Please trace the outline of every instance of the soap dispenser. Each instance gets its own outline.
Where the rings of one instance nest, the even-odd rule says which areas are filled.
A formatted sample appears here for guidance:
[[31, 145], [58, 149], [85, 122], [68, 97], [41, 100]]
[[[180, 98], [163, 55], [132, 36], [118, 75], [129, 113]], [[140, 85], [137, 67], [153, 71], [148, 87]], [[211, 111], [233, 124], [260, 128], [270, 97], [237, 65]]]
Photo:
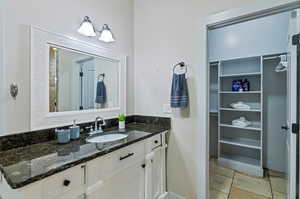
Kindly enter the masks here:
[[73, 124], [70, 128], [69, 126], [70, 130], [70, 137], [72, 140], [77, 139], [80, 137], [80, 127], [76, 125], [76, 120], [73, 120]]

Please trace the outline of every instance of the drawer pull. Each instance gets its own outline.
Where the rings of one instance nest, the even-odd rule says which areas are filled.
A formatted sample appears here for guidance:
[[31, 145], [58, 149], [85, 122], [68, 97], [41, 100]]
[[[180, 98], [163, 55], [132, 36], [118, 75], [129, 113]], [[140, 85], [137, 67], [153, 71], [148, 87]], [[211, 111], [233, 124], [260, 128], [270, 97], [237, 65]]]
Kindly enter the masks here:
[[70, 180], [64, 180], [63, 185], [65, 186], [69, 186], [71, 182]]
[[134, 155], [134, 153], [129, 153], [128, 155], [121, 157], [120, 156], [120, 161], [121, 161]]

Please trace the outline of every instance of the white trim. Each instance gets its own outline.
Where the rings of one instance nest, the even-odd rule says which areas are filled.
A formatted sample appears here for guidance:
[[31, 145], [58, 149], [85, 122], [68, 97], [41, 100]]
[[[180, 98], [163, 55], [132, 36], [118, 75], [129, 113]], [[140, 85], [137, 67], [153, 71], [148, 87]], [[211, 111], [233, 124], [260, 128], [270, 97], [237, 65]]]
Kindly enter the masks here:
[[[94, 120], [95, 116], [99, 114], [106, 119], [115, 117], [121, 113], [126, 113], [126, 72], [127, 58], [123, 55], [116, 55], [109, 50], [95, 45], [59, 34], [46, 31], [37, 28], [31, 27], [31, 108], [30, 129], [35, 130], [58, 127], [72, 124], [72, 119], [77, 119], [79, 123], [88, 122]], [[118, 107], [102, 109], [96, 109], [77, 111], [57, 112], [49, 113], [49, 46], [53, 46], [53, 45], [62, 47], [73, 51], [80, 52], [97, 57], [105, 57], [109, 59], [117, 61], [119, 64], [119, 105]]]
[[[6, 132], [7, 130], [7, 123], [6, 108], [5, 104], [7, 104], [8, 103], [4, 103], [7, 99], [5, 99], [7, 94], [6, 89], [8, 86], [7, 87], [6, 68], [4, 67], [5, 65], [5, 48], [6, 42], [4, 38], [5, 38], [4, 21], [3, 6], [1, 6], [0, 9], [0, 100], [2, 103], [0, 103], [0, 107], [1, 111], [0, 116], [0, 131], [2, 132]], [[0, 133], [1, 136], [3, 134], [1, 133]]]
[[[196, 150], [199, 151], [199, 158], [197, 164], [197, 199], [209, 199], [209, 85], [209, 79], [206, 75], [210, 73], [208, 69], [209, 65], [207, 43], [207, 37], [208, 29], [213, 27], [217, 25], [228, 23], [238, 22], [252, 18], [253, 19], [260, 16], [272, 14], [283, 10], [295, 8], [300, 6], [300, 1], [296, 0], [269, 0], [267, 1], [259, 1], [243, 7], [226, 11], [216, 14], [209, 16], [202, 21], [199, 26], [200, 30], [200, 41], [206, 46], [203, 46], [200, 56], [201, 61], [200, 66], [205, 66], [205, 69], [201, 68], [201, 71], [199, 79], [198, 85], [205, 85], [206, 93], [204, 97], [198, 100], [198, 114], [205, 112], [204, 117], [200, 116], [199, 123], [204, 125], [198, 126], [199, 135], [200, 142], [198, 145]], [[202, 157], [206, 159], [204, 169], [203, 166], [203, 161]], [[203, 90], [198, 89], [198, 93], [203, 93]], [[205, 153], [205, 156], [203, 157], [202, 153]], [[205, 140], [204, 138], [200, 136], [205, 136]], [[204, 131], [205, 135], [202, 134]]]
[[[288, 157], [288, 173], [290, 174], [288, 177], [288, 198], [294, 198], [296, 191], [296, 187], [289, 185], [293, 184], [297, 184], [296, 173], [297, 168], [296, 167], [296, 161], [297, 161], [296, 157], [297, 151], [292, 149], [296, 146], [297, 142], [297, 136], [293, 133], [291, 128], [293, 123], [297, 123], [297, 111], [299, 108], [297, 102], [297, 78], [299, 78], [297, 73], [298, 69], [297, 58], [297, 46], [293, 45], [292, 44], [290, 39], [289, 41], [290, 65], [287, 70], [288, 74], [288, 95], [289, 93], [288, 100], [288, 122], [289, 130], [287, 135]], [[300, 28], [299, 19], [300, 9], [296, 9], [297, 17], [289, 21], [292, 28], [290, 30], [290, 34], [297, 34], [300, 32]]]
[[245, 6], [243, 7], [237, 8], [222, 12], [209, 16], [205, 19], [205, 23], [208, 27], [212, 28], [215, 26], [228, 23], [237, 23], [245, 20], [254, 19], [258, 17], [264, 16], [280, 12], [285, 10], [290, 9], [296, 8], [300, 6], [300, 2], [297, 0], [269, 0], [267, 1], [263, 1], [255, 2], [250, 5]]

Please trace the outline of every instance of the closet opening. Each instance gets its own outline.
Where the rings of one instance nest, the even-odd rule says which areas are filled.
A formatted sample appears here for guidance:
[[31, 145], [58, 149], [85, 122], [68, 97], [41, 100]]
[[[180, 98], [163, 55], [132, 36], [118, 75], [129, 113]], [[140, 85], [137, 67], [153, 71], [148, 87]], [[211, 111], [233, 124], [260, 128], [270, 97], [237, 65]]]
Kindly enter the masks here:
[[290, 153], [288, 135], [290, 131], [288, 123], [292, 107], [290, 103], [290, 77], [289, 68], [291, 64], [290, 38], [293, 33], [291, 27], [295, 21], [295, 9], [246, 21], [210, 29], [208, 33], [209, 103], [209, 163], [210, 199], [225, 198], [229, 199], [242, 198], [289, 198], [290, 187], [295, 185], [289, 185], [289, 175], [295, 175], [297, 171], [291, 171], [288, 158]]

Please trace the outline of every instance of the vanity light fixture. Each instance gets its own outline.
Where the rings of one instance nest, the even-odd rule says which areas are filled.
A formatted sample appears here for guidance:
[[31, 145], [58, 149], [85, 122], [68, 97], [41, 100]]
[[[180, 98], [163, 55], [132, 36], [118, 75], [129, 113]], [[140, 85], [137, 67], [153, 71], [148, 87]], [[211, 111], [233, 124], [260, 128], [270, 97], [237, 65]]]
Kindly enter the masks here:
[[98, 32], [100, 36], [99, 35], [99, 40], [108, 43], [110, 43], [115, 41], [115, 39], [111, 30], [107, 24], [104, 24], [101, 31], [95, 29], [95, 28], [92, 22], [88, 16], [85, 16], [79, 28], [78, 27], [78, 32], [84, 36], [93, 37], [97, 36], [96, 32], [97, 33]]
[[78, 32], [83, 35], [85, 36], [92, 37], [96, 36], [96, 32], [94, 27], [89, 17], [87, 16], [85, 16], [79, 28], [78, 27]]
[[101, 31], [100, 30], [100, 35], [99, 40], [107, 43], [114, 42], [115, 40], [113, 34], [107, 24], [104, 24]]

